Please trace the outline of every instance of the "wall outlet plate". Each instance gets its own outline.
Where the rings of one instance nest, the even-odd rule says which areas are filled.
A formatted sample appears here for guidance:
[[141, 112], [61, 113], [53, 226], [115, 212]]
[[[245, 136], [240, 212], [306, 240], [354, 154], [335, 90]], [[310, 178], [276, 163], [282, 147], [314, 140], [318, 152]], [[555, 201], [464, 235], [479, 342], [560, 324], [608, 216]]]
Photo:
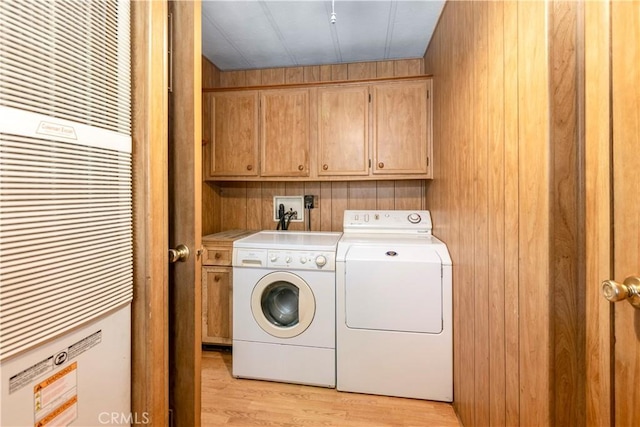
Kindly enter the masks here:
[[273, 220], [278, 223], [279, 219], [278, 214], [279, 209], [279, 205], [282, 204], [285, 206], [285, 212], [289, 212], [292, 210], [297, 213], [292, 217], [291, 222], [304, 222], [304, 196], [273, 196]]

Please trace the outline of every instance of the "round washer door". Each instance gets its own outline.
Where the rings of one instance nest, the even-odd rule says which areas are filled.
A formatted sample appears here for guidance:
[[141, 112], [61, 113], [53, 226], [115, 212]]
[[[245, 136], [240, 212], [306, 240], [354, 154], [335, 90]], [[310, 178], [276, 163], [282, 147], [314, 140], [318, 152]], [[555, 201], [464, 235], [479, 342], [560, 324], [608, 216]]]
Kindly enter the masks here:
[[268, 274], [258, 281], [253, 290], [251, 300], [252, 313], [259, 326], [266, 332], [273, 336], [280, 338], [290, 338], [300, 335], [309, 327], [313, 320], [315, 313], [315, 298], [309, 285], [300, 277], [290, 272], [274, 272]]

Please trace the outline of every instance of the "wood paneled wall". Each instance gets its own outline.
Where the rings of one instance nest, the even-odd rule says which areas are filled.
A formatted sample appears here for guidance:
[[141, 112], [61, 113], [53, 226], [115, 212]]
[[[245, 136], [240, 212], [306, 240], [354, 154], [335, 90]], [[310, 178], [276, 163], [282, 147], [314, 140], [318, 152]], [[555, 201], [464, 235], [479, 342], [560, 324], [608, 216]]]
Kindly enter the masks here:
[[220, 70], [212, 63], [205, 57], [203, 55], [202, 60], [202, 88], [220, 87]]
[[434, 179], [427, 194], [427, 203], [433, 215], [434, 233], [448, 244], [454, 264], [454, 405], [465, 426], [510, 426], [583, 425], [584, 421], [584, 296], [579, 230], [583, 230], [579, 105], [578, 28], [580, 6], [573, 2], [461, 1], [447, 3], [425, 56], [424, 71], [434, 76]]
[[[247, 183], [205, 182], [203, 186], [203, 235], [231, 229], [274, 229], [278, 225], [273, 219], [273, 195], [315, 195], [315, 206], [311, 214], [311, 229], [315, 231], [342, 231], [343, 212], [347, 209], [426, 209], [425, 198], [427, 184], [426, 180], [393, 181], [339, 182], [257, 182]], [[407, 76], [423, 74], [423, 59], [416, 59], [331, 65], [234, 71], [220, 71], [210, 62], [203, 59], [203, 86], [209, 82], [214, 87], [261, 86], [266, 85]], [[304, 230], [304, 223], [290, 223], [290, 230]]]
[[[254, 230], [275, 229], [278, 223], [273, 220], [273, 196], [294, 195], [315, 195], [315, 206], [311, 213], [311, 231], [342, 231], [343, 214], [346, 209], [405, 209], [410, 210], [425, 209], [425, 180], [410, 180], [403, 181], [316, 182], [241, 182], [216, 184], [207, 182], [208, 192], [213, 194], [202, 216], [208, 216], [210, 220], [202, 234], [207, 234], [230, 229], [249, 229]], [[295, 222], [290, 223], [289, 230], [305, 230], [306, 218], [305, 223]]]
[[249, 70], [229, 71], [220, 72], [219, 87], [257, 86], [317, 82], [343, 80], [351, 80], [418, 75], [423, 74], [423, 59], [410, 59], [389, 61], [367, 62], [314, 66], [308, 66]]

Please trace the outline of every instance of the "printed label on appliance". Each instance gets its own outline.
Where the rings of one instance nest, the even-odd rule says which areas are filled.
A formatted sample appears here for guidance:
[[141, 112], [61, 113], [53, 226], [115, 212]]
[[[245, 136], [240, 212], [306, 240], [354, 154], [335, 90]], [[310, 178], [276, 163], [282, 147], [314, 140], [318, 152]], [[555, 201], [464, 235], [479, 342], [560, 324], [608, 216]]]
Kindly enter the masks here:
[[102, 335], [102, 331], [98, 329], [98, 331], [75, 343], [68, 347], [67, 352], [69, 359], [73, 359], [82, 353], [97, 345], [101, 342]]
[[35, 427], [51, 425], [60, 426], [66, 426], [77, 418], [77, 362], [75, 362], [34, 386], [34, 411]]
[[20, 389], [28, 385], [35, 379], [73, 359], [95, 346], [101, 343], [102, 337], [102, 330], [99, 330], [94, 333], [61, 350], [15, 375], [9, 379], [9, 395]]
[[61, 137], [72, 139], [77, 139], [76, 133], [74, 128], [70, 126], [62, 125], [43, 121], [39, 123], [38, 128], [36, 132], [38, 134]]
[[10, 394], [26, 386], [34, 379], [43, 374], [52, 370], [53, 368], [53, 356], [52, 356], [37, 363], [13, 376], [9, 380], [9, 394]]

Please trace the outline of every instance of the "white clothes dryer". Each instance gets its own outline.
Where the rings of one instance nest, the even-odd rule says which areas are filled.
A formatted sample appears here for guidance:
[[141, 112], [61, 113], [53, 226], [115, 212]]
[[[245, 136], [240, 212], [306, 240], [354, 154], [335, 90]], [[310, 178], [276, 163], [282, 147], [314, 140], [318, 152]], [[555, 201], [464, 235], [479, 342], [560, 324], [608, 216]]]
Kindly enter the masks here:
[[236, 377], [249, 378], [330, 387], [335, 387], [335, 261], [336, 245], [342, 233], [317, 232], [263, 231], [234, 242], [233, 257], [233, 329], [232, 374]]
[[337, 314], [337, 390], [452, 402], [453, 397], [452, 288], [452, 262], [445, 244], [433, 236], [430, 213], [426, 211], [345, 211], [343, 236], [338, 245], [336, 262]]

